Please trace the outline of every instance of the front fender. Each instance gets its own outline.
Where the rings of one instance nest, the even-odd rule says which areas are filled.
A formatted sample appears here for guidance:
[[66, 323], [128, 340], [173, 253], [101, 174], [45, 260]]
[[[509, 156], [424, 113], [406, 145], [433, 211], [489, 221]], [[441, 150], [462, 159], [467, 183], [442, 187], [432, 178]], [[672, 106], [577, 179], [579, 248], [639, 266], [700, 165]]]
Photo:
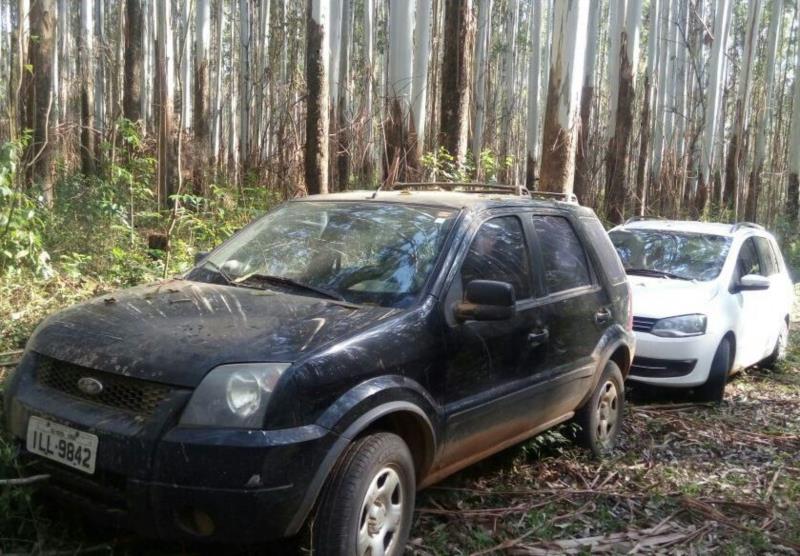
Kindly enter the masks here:
[[286, 531], [287, 535], [293, 535], [299, 531], [312, 509], [331, 471], [349, 444], [372, 425], [382, 418], [395, 413], [411, 413], [418, 417], [429, 430], [428, 466], [432, 463], [439, 446], [438, 440], [442, 421], [442, 413], [438, 406], [422, 386], [415, 381], [398, 375], [373, 378], [360, 384], [345, 393], [320, 416], [316, 424], [334, 432], [339, 437], [321, 463], [307, 489], [304, 499]]
[[607, 364], [615, 352], [621, 347], [625, 348], [628, 352], [628, 357], [627, 366], [621, 369], [624, 378], [626, 378], [635, 352], [635, 337], [633, 333], [628, 331], [618, 323], [606, 329], [606, 330], [595, 348], [593, 356], [597, 363], [592, 379], [591, 386], [578, 406], [581, 407], [588, 401], [597, 385]]

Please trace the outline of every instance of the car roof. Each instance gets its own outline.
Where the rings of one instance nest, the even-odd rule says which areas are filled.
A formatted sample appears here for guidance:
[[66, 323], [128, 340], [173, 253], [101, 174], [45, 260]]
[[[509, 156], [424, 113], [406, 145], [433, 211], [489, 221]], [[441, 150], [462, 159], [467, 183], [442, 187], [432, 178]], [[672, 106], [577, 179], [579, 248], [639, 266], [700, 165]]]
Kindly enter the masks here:
[[614, 229], [670, 230], [671, 231], [716, 235], [728, 237], [733, 237], [738, 234], [747, 232], [751, 233], [762, 230], [748, 226], [735, 229], [734, 225], [725, 223], [692, 221], [684, 220], [646, 219], [626, 223]]
[[442, 207], [454, 209], [469, 209], [477, 211], [488, 208], [511, 207], [529, 208], [534, 207], [563, 209], [575, 212], [581, 215], [594, 215], [591, 210], [578, 204], [552, 200], [541, 200], [532, 198], [527, 195], [518, 195], [490, 192], [483, 193], [473, 192], [434, 190], [398, 190], [378, 191], [376, 195], [374, 190], [356, 190], [347, 192], [313, 195], [296, 199], [295, 202], [320, 201], [326, 202], [337, 201], [388, 203]]

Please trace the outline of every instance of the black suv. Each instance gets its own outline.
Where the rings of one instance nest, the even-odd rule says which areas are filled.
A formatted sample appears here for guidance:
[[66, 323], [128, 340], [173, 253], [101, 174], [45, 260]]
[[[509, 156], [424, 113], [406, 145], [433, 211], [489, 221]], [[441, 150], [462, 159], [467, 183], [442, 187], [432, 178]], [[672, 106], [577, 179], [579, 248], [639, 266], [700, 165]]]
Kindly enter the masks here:
[[35, 331], [5, 393], [6, 420], [26, 472], [50, 474], [46, 489], [92, 516], [159, 538], [248, 543], [295, 535], [313, 514], [313, 547], [322, 554], [401, 554], [410, 529], [416, 491], [472, 463], [572, 418], [580, 425], [579, 438], [598, 455], [614, 447], [624, 408], [624, 382], [634, 350], [627, 281], [613, 247], [593, 211], [573, 203], [535, 198], [482, 186], [452, 186], [448, 192], [429, 185], [388, 191], [332, 194], [289, 201], [257, 220], [201, 260], [185, 277], [117, 292], [75, 306], [50, 317]]

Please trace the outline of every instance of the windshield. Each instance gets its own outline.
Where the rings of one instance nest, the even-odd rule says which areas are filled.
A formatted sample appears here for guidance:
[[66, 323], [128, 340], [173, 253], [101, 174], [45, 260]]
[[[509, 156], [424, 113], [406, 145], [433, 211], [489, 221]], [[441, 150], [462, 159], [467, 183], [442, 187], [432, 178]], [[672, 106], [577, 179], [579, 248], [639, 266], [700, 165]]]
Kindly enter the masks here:
[[240, 286], [277, 288], [298, 294], [328, 297], [355, 303], [367, 303], [393, 307], [405, 307], [411, 304], [424, 286], [456, 214], [453, 210], [379, 203], [301, 201], [286, 203], [248, 227], [212, 254], [197, 268], [188, 275], [189, 279], [226, 283]]
[[714, 279], [719, 275], [728, 253], [731, 242], [730, 238], [716, 235], [658, 230], [643, 230], [613, 230], [609, 235], [628, 274], [651, 275], [690, 280], [706, 281]]

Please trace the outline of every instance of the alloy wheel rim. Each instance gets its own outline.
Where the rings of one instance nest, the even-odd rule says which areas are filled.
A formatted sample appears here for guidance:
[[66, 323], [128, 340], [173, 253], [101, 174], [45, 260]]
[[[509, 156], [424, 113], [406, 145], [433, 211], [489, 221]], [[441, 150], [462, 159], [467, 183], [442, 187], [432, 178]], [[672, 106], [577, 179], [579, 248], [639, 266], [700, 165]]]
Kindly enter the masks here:
[[612, 443], [619, 413], [619, 397], [616, 385], [613, 381], [609, 380], [603, 384], [596, 408], [596, 428], [597, 438], [604, 447], [608, 447]]
[[358, 535], [358, 556], [382, 556], [395, 553], [399, 535], [403, 520], [404, 496], [400, 477], [396, 470], [390, 467], [383, 467], [374, 476], [366, 492], [361, 508]]

